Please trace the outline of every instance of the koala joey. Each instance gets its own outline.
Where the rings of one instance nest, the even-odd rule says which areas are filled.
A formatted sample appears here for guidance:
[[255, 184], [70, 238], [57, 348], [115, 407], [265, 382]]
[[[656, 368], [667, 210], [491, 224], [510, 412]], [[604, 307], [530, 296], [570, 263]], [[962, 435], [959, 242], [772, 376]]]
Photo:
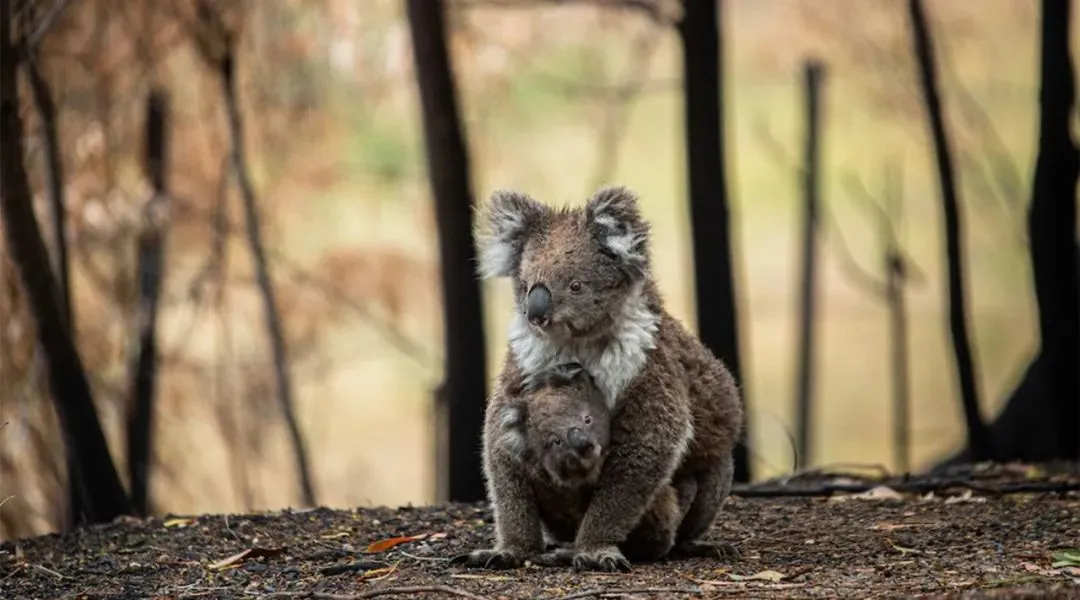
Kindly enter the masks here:
[[[499, 546], [455, 557], [454, 562], [474, 566], [509, 568], [519, 566], [527, 557], [540, 564], [555, 565], [572, 562], [572, 553], [564, 549], [539, 556], [544, 547], [573, 541], [600, 473], [610, 438], [610, 413], [603, 395], [581, 365], [573, 362], [560, 364], [523, 382], [521, 392], [497, 409], [497, 418], [491, 423], [498, 429], [485, 438], [494, 443], [489, 454], [514, 471], [513, 476], [489, 479], [489, 485], [500, 489], [496, 493], [505, 498], [513, 498], [513, 519], [497, 519]], [[645, 517], [620, 546], [624, 553], [640, 561], [656, 559], [665, 555], [674, 543], [676, 529], [683, 514], [674, 488], [668, 485], [657, 496]], [[509, 548], [502, 540], [531, 539], [529, 548]], [[507, 527], [527, 526], [522, 531], [503, 531]], [[536, 538], [539, 530], [543, 543]]]
[[487, 408], [484, 456], [485, 470], [499, 534], [498, 548], [513, 555], [535, 551], [541, 544], [540, 530], [522, 497], [531, 494], [519, 469], [503, 457], [500, 421], [506, 417], [504, 409], [524, 382], [565, 362], [578, 362], [592, 376], [611, 414], [609, 443], [572, 545], [573, 564], [580, 569], [623, 570], [630, 567], [622, 546], [651, 510], [653, 499], [671, 493], [687, 498], [672, 554], [727, 556], [734, 550], [727, 544], [704, 540], [730, 489], [733, 471], [732, 450], [743, 429], [743, 408], [737, 384], [724, 364], [667, 311], [652, 275], [649, 226], [641, 216], [636, 194], [623, 187], [599, 189], [581, 208], [552, 208], [518, 191], [497, 191], [481, 210], [477, 234], [480, 273], [487, 278], [504, 277], [511, 279], [515, 309], [510, 322], [507, 352]]

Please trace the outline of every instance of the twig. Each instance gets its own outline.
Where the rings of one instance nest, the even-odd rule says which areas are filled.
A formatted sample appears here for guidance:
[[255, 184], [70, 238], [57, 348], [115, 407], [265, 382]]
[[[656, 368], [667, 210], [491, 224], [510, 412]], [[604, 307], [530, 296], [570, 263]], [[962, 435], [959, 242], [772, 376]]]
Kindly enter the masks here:
[[9, 495], [9, 496], [0, 501], [0, 507], [4, 506], [8, 501], [12, 500], [15, 496], [13, 495]]
[[292, 599], [328, 600], [357, 600], [381, 596], [431, 593], [435, 593], [477, 600], [487, 600], [486, 598], [460, 589], [441, 585], [426, 586], [389, 587], [365, 591], [357, 594], [334, 594], [315, 592], [279, 592], [265, 597], [269, 599], [285, 600]]
[[33, 564], [32, 567], [55, 577], [62, 580], [64, 579], [68, 579], [70, 578], [57, 572], [53, 570], [38, 564]]
[[731, 494], [746, 498], [818, 497], [844, 493], [862, 493], [879, 486], [886, 486], [900, 493], [918, 493], [939, 492], [954, 487], [961, 487], [990, 495], [1003, 495], [1019, 493], [1060, 493], [1080, 491], [1080, 481], [1058, 482], [1031, 482], [1004, 484], [993, 486], [960, 479], [934, 479], [926, 481], [891, 481], [885, 480], [868, 483], [847, 484], [837, 483], [829, 483], [809, 486], [768, 484], [734, 485]]
[[552, 599], [555, 600], [575, 600], [583, 598], [608, 596], [620, 594], [649, 594], [672, 593], [694, 595], [699, 595], [704, 592], [698, 588], [618, 588], [616, 589], [597, 589], [574, 593]]
[[409, 558], [422, 561], [443, 562], [447, 562], [453, 559], [452, 558], [442, 557], [420, 556], [409, 553], [402, 550], [398, 550], [397, 552], [402, 555]]

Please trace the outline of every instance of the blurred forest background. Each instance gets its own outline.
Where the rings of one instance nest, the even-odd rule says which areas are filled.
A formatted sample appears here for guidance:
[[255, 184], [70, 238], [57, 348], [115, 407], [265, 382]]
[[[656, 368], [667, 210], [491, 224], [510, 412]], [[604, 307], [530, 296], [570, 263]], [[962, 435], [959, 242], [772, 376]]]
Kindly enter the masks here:
[[[117, 470], [127, 482], [129, 401], [149, 308], [140, 302], [142, 248], [164, 239], [156, 335], [157, 371], [149, 495], [154, 514], [240, 511], [303, 505], [290, 428], [283, 419], [257, 264], [253, 262], [245, 191], [251, 191], [280, 319], [297, 426], [310, 464], [312, 497], [325, 506], [425, 503], [441, 500], [436, 390], [442, 379], [444, 352], [437, 229], [405, 3], [395, 0], [289, 0], [225, 3], [212, 16], [184, 0], [16, 2], [37, 27], [32, 51], [39, 84], [50, 92], [61, 180], [53, 188], [42, 99], [21, 67], [18, 100], [25, 130], [24, 152], [37, 218], [50, 251], [57, 245], [49, 199], [59, 190], [64, 199], [73, 335]], [[945, 256], [939, 184], [905, 2], [893, 0], [727, 0], [722, 3], [724, 130], [742, 366], [751, 418], [749, 452], [755, 480], [792, 471], [803, 230], [804, 67], [811, 58], [822, 64], [814, 392], [810, 466], [850, 461], [914, 470], [927, 468], [963, 447], [965, 431], [947, 322]], [[446, 3], [446, 28], [475, 197], [480, 201], [496, 188], [515, 187], [551, 204], [582, 203], [600, 184], [615, 183], [638, 190], [654, 233], [655, 273], [673, 315], [696, 327], [687, 188], [680, 35], [662, 13], [615, 0], [577, 3], [459, 0]], [[1030, 0], [925, 1], [957, 176], [964, 239], [968, 319], [982, 416], [993, 419], [1037, 352], [1040, 339], [1026, 226], [1039, 128], [1039, 4]], [[0, 440], [0, 539], [60, 529], [69, 498], [62, 440], [26, 294], [6, 243], [0, 265]], [[911, 436], [905, 459], [894, 450], [889, 310], [880, 293], [888, 276], [887, 232], [894, 232], [905, 263]], [[500, 368], [511, 305], [509, 283], [482, 284], [488, 380]], [[165, 177], [157, 182], [143, 168], [155, 118], [166, 123]], [[232, 129], [221, 59], [231, 55], [240, 128]], [[247, 182], [231, 168], [232, 131], [241, 131]]]

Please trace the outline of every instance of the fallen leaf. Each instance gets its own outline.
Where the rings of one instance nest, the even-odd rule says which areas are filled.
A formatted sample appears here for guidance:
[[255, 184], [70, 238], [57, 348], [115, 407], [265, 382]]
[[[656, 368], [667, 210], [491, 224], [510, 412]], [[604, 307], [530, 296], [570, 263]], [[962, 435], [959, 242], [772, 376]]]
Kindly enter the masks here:
[[383, 552], [401, 544], [419, 540], [426, 538], [429, 534], [420, 534], [412, 536], [401, 536], [382, 540], [371, 543], [365, 550], [366, 553], [376, 553]]
[[346, 537], [350, 534], [347, 532], [343, 531], [335, 533], [322, 535], [319, 537], [322, 539], [333, 539], [337, 538]]
[[864, 492], [854, 494], [840, 495], [831, 497], [829, 501], [842, 501], [855, 499], [860, 500], [875, 500], [902, 499], [902, 495], [891, 488], [887, 486], [877, 486]]
[[912, 554], [920, 554], [924, 553], [920, 550], [901, 546], [890, 540], [887, 540], [891, 547], [899, 552], [903, 555]]
[[360, 576], [364, 579], [379, 580], [387, 577], [396, 571], [399, 563], [395, 563], [388, 567], [370, 570]]
[[284, 552], [285, 547], [275, 548], [265, 548], [256, 547], [249, 548], [212, 564], [208, 567], [213, 570], [220, 570], [235, 565], [248, 558], [269, 557], [276, 556]]
[[974, 497], [971, 489], [967, 489], [959, 496], [953, 496], [946, 499], [944, 504], [951, 504], [967, 502], [984, 503], [988, 500], [984, 497]]
[[191, 518], [174, 518], [166, 520], [162, 525], [167, 528], [174, 527], [180, 528], [188, 526], [195, 523], [195, 519]]
[[1068, 549], [1055, 552], [1052, 556], [1053, 561], [1052, 565], [1054, 568], [1067, 567], [1080, 567], [1080, 549], [1074, 549]]
[[733, 573], [729, 573], [728, 577], [735, 581], [749, 581], [756, 580], [767, 581], [775, 583], [780, 581], [786, 575], [774, 570], [765, 570], [749, 576], [740, 575]]

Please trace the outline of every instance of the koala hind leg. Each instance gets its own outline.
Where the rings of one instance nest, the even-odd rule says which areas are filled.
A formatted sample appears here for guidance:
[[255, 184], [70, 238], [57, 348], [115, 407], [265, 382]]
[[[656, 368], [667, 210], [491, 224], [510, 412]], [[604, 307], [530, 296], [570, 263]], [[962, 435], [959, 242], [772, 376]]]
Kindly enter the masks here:
[[682, 517], [683, 509], [680, 503], [680, 490], [669, 484], [661, 487], [657, 492], [647, 511], [638, 524], [619, 547], [625, 556], [632, 562], [651, 562], [665, 557], [674, 546], [677, 528]]
[[707, 465], [695, 472], [696, 488], [692, 502], [685, 512], [677, 532], [675, 546], [671, 554], [681, 557], [700, 557], [733, 558], [738, 557], [738, 552], [730, 543], [707, 541], [702, 539], [709, 531], [731, 489], [734, 467], [733, 458], [730, 454]]

